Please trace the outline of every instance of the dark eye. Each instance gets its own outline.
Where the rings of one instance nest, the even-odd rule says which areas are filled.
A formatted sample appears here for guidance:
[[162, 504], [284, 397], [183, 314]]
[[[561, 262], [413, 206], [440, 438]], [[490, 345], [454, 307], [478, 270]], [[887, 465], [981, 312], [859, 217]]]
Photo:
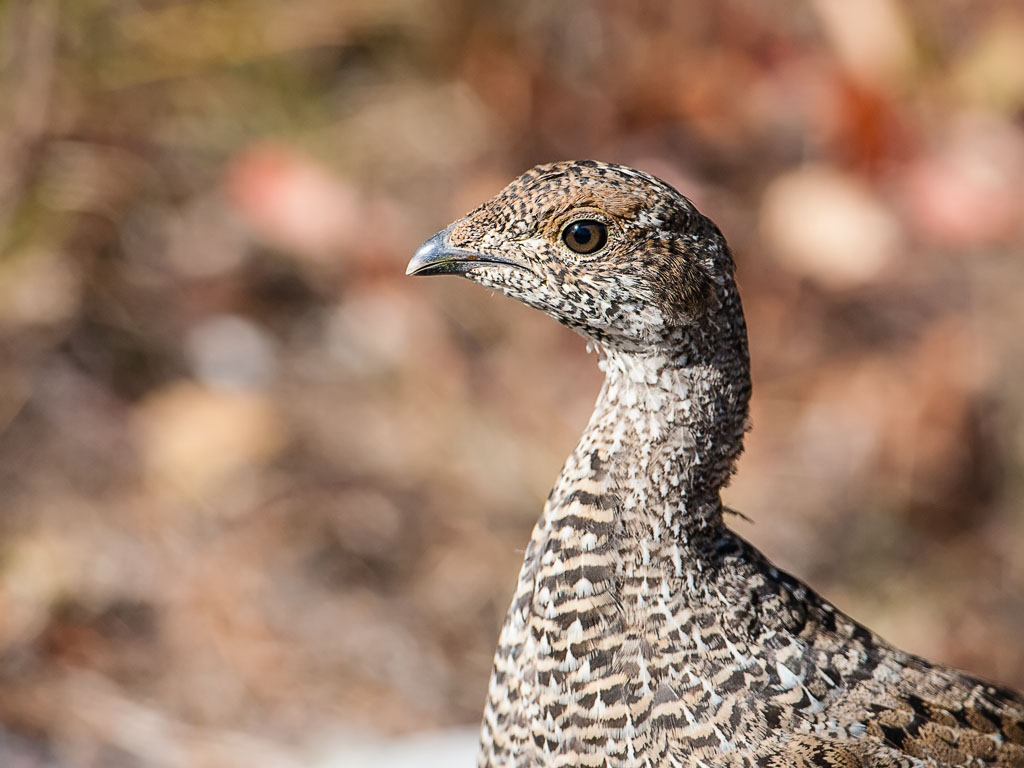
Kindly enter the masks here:
[[607, 228], [604, 223], [594, 220], [577, 220], [566, 226], [562, 233], [562, 239], [569, 249], [580, 254], [592, 254], [602, 248], [607, 242]]

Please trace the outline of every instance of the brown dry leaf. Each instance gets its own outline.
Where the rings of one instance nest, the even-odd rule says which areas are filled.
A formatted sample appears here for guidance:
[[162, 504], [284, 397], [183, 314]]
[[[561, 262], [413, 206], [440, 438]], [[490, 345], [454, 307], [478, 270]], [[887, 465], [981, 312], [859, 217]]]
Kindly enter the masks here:
[[902, 247], [902, 232], [898, 221], [871, 189], [851, 175], [824, 166], [808, 166], [778, 176], [764, 192], [760, 217], [761, 230], [777, 258], [788, 268], [832, 289], [843, 289], [871, 282], [897, 257]]
[[13, 255], [0, 262], [0, 326], [7, 324], [16, 327], [48, 325], [68, 320], [79, 310], [80, 292], [79, 271], [56, 251], [47, 248]]
[[992, 106], [1002, 112], [1012, 115], [1024, 102], [1024, 18], [1017, 13], [995, 18], [968, 53], [959, 63], [952, 82], [964, 98], [975, 104]]
[[148, 486], [164, 492], [189, 498], [202, 498], [213, 492], [236, 472], [259, 465], [274, 456], [284, 446], [287, 436], [273, 403], [264, 396], [248, 392], [210, 389], [185, 381], [171, 384], [147, 397], [139, 406], [137, 415]]
[[863, 0], [853, 4], [837, 0], [814, 0], [812, 6], [843, 67], [859, 80], [873, 85], [891, 88], [906, 81], [915, 63], [913, 32], [902, 4], [897, 0]]

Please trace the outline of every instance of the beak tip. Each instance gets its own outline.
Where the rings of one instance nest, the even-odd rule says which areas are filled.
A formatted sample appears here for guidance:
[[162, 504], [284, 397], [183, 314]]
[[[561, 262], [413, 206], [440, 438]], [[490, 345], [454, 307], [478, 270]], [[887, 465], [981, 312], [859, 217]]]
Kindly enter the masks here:
[[416, 251], [407, 265], [405, 275], [410, 276], [420, 274], [437, 263], [442, 255], [444, 243], [443, 239], [445, 232], [443, 231], [426, 240]]

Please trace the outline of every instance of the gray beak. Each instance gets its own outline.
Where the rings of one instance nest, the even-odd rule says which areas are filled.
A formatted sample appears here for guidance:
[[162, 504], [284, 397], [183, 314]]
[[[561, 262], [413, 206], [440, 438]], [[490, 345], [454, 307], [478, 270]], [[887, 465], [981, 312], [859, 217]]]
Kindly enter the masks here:
[[415, 252], [406, 269], [406, 275], [426, 275], [449, 274], [464, 275], [475, 267], [485, 264], [498, 264], [517, 267], [523, 266], [500, 255], [486, 255], [470, 250], [451, 246], [448, 239], [449, 227], [425, 241]]

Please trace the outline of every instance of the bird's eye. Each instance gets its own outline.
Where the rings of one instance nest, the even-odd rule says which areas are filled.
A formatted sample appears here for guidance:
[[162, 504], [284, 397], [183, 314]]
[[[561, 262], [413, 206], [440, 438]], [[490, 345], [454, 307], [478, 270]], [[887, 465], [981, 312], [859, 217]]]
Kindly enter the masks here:
[[605, 224], [595, 220], [578, 220], [567, 225], [562, 233], [562, 240], [570, 250], [580, 254], [593, 254], [604, 246], [607, 241], [607, 228]]

